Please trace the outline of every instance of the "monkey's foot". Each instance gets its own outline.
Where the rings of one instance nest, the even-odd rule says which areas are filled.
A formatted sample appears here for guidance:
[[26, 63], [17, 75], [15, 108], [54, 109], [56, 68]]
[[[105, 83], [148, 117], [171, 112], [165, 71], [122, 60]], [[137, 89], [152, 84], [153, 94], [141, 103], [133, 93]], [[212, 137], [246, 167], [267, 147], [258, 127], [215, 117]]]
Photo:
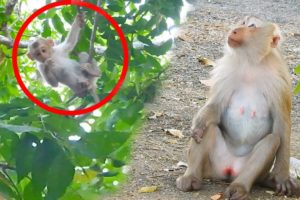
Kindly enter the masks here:
[[227, 188], [225, 192], [225, 197], [229, 199], [230, 200], [245, 200], [249, 199], [248, 195], [250, 194], [248, 192], [243, 185], [237, 183], [233, 183], [231, 184]]
[[300, 196], [300, 182], [297, 180], [293, 178], [289, 177], [288, 180], [285, 181], [280, 183], [277, 182], [276, 185], [276, 194], [280, 195], [293, 196]]
[[89, 86], [90, 85], [88, 81], [80, 81], [82, 82], [78, 82], [76, 87], [75, 94], [77, 96], [81, 98], [85, 97], [88, 94]]
[[261, 184], [263, 186], [274, 189], [277, 195], [296, 196], [300, 196], [300, 181], [291, 177], [287, 178], [287, 180], [285, 181], [278, 181], [281, 179], [277, 176], [271, 173], [268, 176]]
[[87, 89], [89, 86], [89, 82], [87, 81], [81, 81], [83, 82], [79, 82], [79, 88], [82, 89]]
[[194, 177], [190, 176], [181, 176], [177, 178], [176, 181], [177, 188], [182, 191], [184, 191], [199, 190], [201, 187], [201, 180], [198, 179]]
[[84, 65], [83, 63], [81, 67], [83, 72], [87, 75], [89, 75], [95, 77], [99, 77], [100, 75], [99, 71], [97, 71], [97, 70], [93, 68], [92, 64], [88, 63], [85, 63]]
[[200, 143], [202, 140], [204, 133], [204, 129], [200, 128], [195, 128], [197, 129], [192, 130], [192, 138], [198, 143]]

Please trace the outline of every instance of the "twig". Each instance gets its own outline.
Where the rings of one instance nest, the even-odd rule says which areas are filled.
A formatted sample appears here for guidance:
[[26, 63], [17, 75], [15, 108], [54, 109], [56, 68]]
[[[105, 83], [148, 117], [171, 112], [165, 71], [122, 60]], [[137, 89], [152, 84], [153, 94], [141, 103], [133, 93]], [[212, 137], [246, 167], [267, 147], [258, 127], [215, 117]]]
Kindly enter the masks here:
[[0, 163], [0, 168], [3, 170], [9, 169], [10, 170], [17, 170], [15, 168], [10, 166], [7, 164]]
[[77, 8], [77, 13], [82, 13], [81, 8], [80, 6], [75, 7]]
[[5, 15], [11, 15], [13, 11], [16, 4], [17, 4], [18, 0], [8, 0], [5, 7]]
[[[93, 26], [94, 24], [90, 40], [89, 56], [88, 62], [91, 62], [93, 58], [95, 49], [94, 46], [95, 39], [96, 35], [96, 33], [98, 26], [98, 21], [99, 17], [97, 13], [98, 12], [95, 12], [95, 16]], [[99, 0], [97, 2], [97, 7], [100, 7], [101, 3], [101, 1]]]
[[[5, 16], [10, 16], [12, 13], [16, 4], [17, 4], [18, 0], [9, 0], [6, 2], [5, 9]], [[4, 21], [1, 26], [1, 30], [5, 32], [6, 36], [11, 39], [10, 36], [9, 32], [8, 31], [7, 25], [7, 21]]]
[[[0, 35], [0, 44], [2, 44], [8, 47], [8, 48], [12, 48], [13, 46], [14, 41], [11, 39], [7, 37]], [[21, 41], [19, 44], [19, 48], [26, 48], [28, 47], [28, 43], [30, 42], [25, 41]]]
[[12, 187], [13, 187], [17, 194], [20, 199], [21, 195], [20, 192], [18, 188], [15, 184], [11, 177], [9, 175], [6, 170], [9, 168], [2, 168], [2, 171], [4, 175], [5, 175], [7, 179], [10, 183]]

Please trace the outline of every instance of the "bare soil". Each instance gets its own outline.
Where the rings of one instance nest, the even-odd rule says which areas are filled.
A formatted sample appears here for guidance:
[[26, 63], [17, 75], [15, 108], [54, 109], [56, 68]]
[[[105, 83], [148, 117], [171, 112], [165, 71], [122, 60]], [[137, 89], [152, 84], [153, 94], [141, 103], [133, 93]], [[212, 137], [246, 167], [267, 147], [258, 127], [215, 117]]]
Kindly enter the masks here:
[[[214, 60], [221, 57], [226, 35], [231, 25], [247, 15], [253, 15], [279, 24], [284, 38], [282, 45], [282, 50], [291, 72], [296, 65], [300, 63], [300, 0], [255, 0], [231, 1], [217, 0], [205, 1], [194, 1], [195, 10], [190, 12], [188, 19], [181, 27], [181, 31], [176, 40], [176, 45], [173, 50], [173, 57], [159, 93], [153, 102], [147, 105], [148, 117], [142, 129], [135, 139], [132, 158], [130, 165], [131, 169], [128, 181], [118, 193], [108, 195], [104, 199], [110, 200], [114, 199], [123, 200], [179, 200], [208, 199], [213, 195], [219, 192], [223, 192], [228, 184], [224, 182], [205, 180], [203, 184], [203, 188], [199, 191], [185, 193], [176, 189], [175, 181], [178, 176], [184, 173], [185, 167], [174, 167], [180, 161], [186, 162], [185, 154], [189, 138], [191, 121], [193, 116], [206, 100], [208, 87], [201, 84], [200, 80], [208, 79], [211, 68], [205, 67], [198, 62], [197, 57], [203, 56]], [[293, 108], [292, 117], [293, 123], [291, 145], [291, 156], [300, 159], [300, 94], [293, 96]], [[287, 199], [284, 197], [278, 197], [271, 194], [266, 188], [254, 187], [251, 193], [251, 199]], [[176, 129], [182, 131], [185, 137], [180, 139], [166, 133], [164, 129]], [[139, 188], [146, 186], [158, 186], [157, 191], [150, 193], [138, 193]], [[293, 84], [295, 85], [299, 78], [292, 74]]]

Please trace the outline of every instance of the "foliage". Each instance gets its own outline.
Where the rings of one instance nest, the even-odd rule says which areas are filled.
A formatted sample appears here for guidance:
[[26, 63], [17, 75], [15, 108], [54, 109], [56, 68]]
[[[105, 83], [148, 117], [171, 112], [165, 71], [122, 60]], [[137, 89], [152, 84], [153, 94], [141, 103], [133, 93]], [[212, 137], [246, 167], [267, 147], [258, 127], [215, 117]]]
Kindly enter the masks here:
[[[11, 56], [12, 49], [5, 45], [0, 45], [0, 189], [1, 195], [8, 199], [26, 199], [30, 200], [47, 199], [94, 199], [99, 194], [116, 189], [118, 184], [125, 178], [124, 172], [128, 161], [131, 141], [144, 116], [144, 103], [152, 98], [160, 78], [166, 67], [166, 58], [162, 56], [171, 48], [172, 40], [163, 41], [158, 45], [153, 43], [163, 32], [168, 30], [166, 18], [172, 18], [179, 23], [179, 12], [182, 5], [182, 0], [147, 0], [142, 5], [140, 0], [127, 1], [121, 0], [103, 0], [101, 7], [111, 14], [124, 31], [130, 51], [130, 65], [126, 80], [118, 94], [108, 103], [98, 110], [89, 115], [72, 117], [55, 115], [47, 112], [38, 107], [28, 100], [20, 90], [13, 75]], [[102, 98], [107, 95], [114, 86], [119, 77], [122, 66], [122, 53], [119, 39], [111, 25], [104, 18], [100, 17], [95, 46], [102, 46], [106, 48], [104, 55], [94, 55], [102, 72], [102, 76], [98, 82], [98, 95]], [[40, 80], [33, 79], [36, 70], [34, 63], [28, 60], [25, 49], [20, 48], [18, 61], [23, 80], [34, 95], [49, 105], [59, 108], [77, 107], [81, 105], [90, 105], [92, 101], [91, 97], [75, 100], [70, 104], [66, 103], [72, 94], [66, 87], [57, 91], [43, 85]], [[76, 14], [76, 9], [73, 5], [52, 9], [41, 15], [32, 23], [24, 33], [22, 40], [29, 40], [31, 36], [51, 37], [57, 40], [63, 40]], [[4, 28], [6, 23], [9, 29], [8, 33], [10, 37], [14, 38], [22, 23], [30, 13], [25, 10], [14, 11], [11, 15], [5, 15], [5, 2], [0, 0], [0, 35], [8, 36]], [[93, 28], [94, 12], [88, 9], [82, 8], [86, 12], [87, 24], [81, 34], [80, 40], [72, 56], [76, 59], [76, 52], [89, 50], [89, 39]], [[140, 49], [133, 45], [138, 41], [144, 43], [144, 48]], [[96, 0], [92, 0], [88, 2], [96, 4]], [[23, 0], [19, 4], [27, 2]]]
[[[300, 82], [298, 82], [294, 90], [294, 93], [296, 93], [300, 92]], [[294, 70], [295, 74], [300, 74], [300, 63]]]

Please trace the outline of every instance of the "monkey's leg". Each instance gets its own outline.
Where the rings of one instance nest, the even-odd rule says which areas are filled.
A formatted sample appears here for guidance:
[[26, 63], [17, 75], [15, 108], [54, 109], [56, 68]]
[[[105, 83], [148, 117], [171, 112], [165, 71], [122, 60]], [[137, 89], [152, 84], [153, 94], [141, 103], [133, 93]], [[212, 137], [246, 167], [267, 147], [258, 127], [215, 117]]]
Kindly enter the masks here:
[[81, 64], [86, 63], [88, 63], [88, 60], [89, 56], [87, 52], [80, 52], [78, 55], [79, 59], [79, 63]]
[[88, 53], [84, 52], [80, 52], [78, 56], [79, 56], [79, 60], [80, 66], [83, 72], [87, 74], [88, 76], [99, 77], [100, 75], [100, 73], [97, 67], [97, 63], [94, 58], [91, 62], [90, 64], [89, 61], [89, 57]]
[[226, 190], [225, 196], [231, 200], [243, 200], [248, 198], [248, 195], [253, 184], [260, 176], [265, 176], [268, 172], [274, 160], [275, 156], [280, 144], [280, 139], [278, 135], [272, 134], [268, 134], [255, 145], [253, 150], [249, 159], [246, 163], [244, 168], [243, 168], [238, 176], [229, 186]]
[[209, 152], [212, 147], [215, 140], [216, 134], [218, 127], [211, 125], [206, 131], [208, 132], [205, 134], [201, 143], [197, 143], [194, 139], [191, 139], [190, 143], [190, 147], [188, 153], [188, 167], [184, 175], [177, 178], [176, 182], [177, 188], [183, 191], [197, 190], [200, 189], [201, 185], [202, 179], [207, 173], [211, 173], [206, 171], [211, 169], [210, 167], [206, 167], [209, 162]]
[[92, 96], [96, 104], [97, 103], [100, 101], [100, 100], [96, 92], [96, 86], [93, 86], [90, 91], [90, 93]]
[[100, 75], [99, 71], [93, 67], [93, 65], [89, 63], [83, 63], [85, 64], [81, 64], [80, 66], [83, 72], [90, 76], [95, 77], [99, 77]]

